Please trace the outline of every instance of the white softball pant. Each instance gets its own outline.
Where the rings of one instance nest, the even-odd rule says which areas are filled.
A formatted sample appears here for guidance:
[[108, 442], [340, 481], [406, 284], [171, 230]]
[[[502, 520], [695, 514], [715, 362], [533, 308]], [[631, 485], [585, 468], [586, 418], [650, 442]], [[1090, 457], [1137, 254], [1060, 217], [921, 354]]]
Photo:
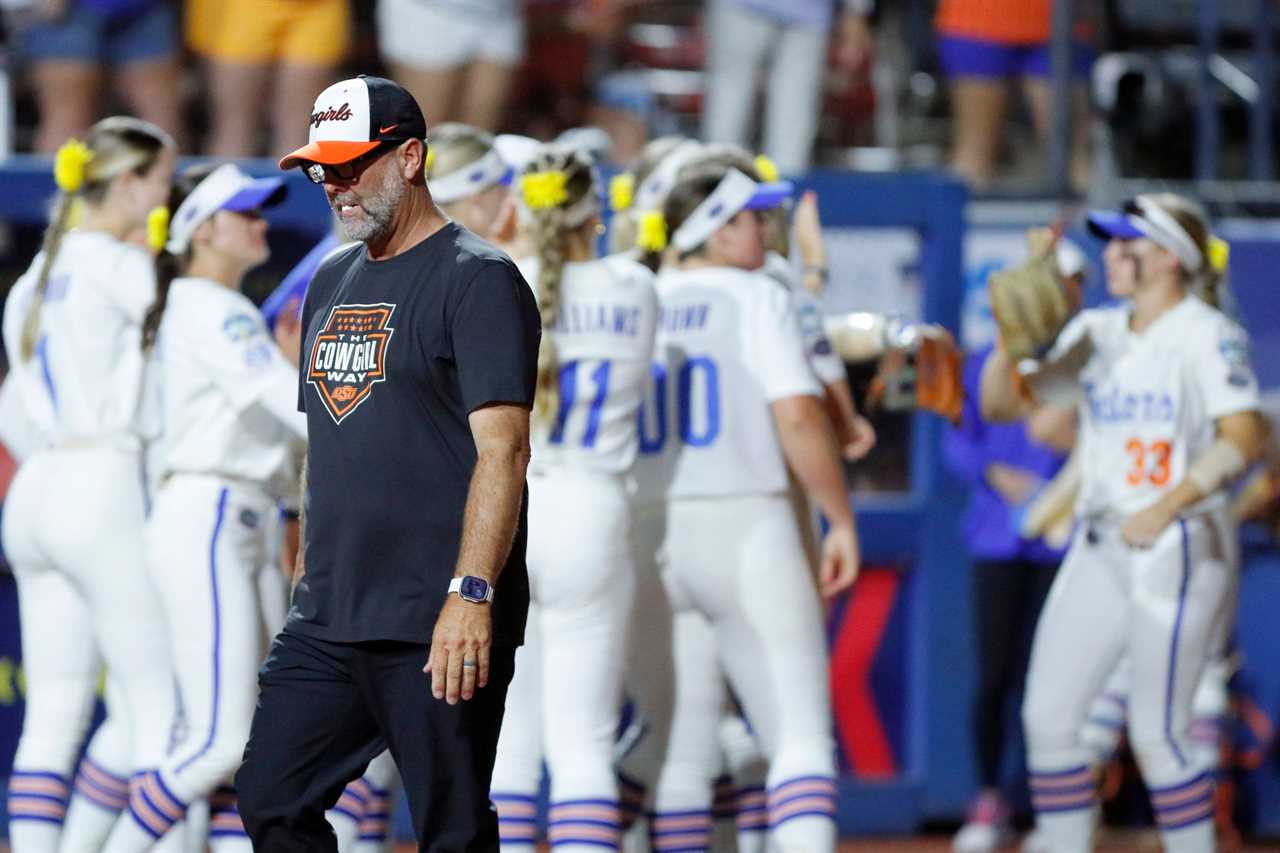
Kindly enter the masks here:
[[680, 500], [641, 509], [636, 529], [640, 549], [632, 688], [649, 725], [650, 746], [632, 753], [623, 770], [653, 779], [654, 768], [642, 766], [647, 759], [660, 761], [653, 787], [651, 828], [653, 850], [703, 849], [709, 842], [713, 782], [721, 765], [719, 730], [725, 674], [769, 762], [767, 806], [771, 850], [819, 853], [835, 849], [835, 769], [823, 614], [791, 506], [783, 494], [701, 500]]
[[530, 473], [527, 563], [533, 604], [525, 645], [519, 650], [515, 677], [511, 683], [492, 783], [492, 797], [498, 808], [503, 850], [531, 850], [534, 839], [533, 810], [544, 756], [551, 781], [551, 804], [548, 818], [550, 842], [556, 851], [616, 849], [620, 839], [618, 792], [613, 763], [635, 574], [632, 543], [632, 506], [625, 477], [566, 469]]
[[1213, 778], [1198, 758], [1190, 733], [1193, 699], [1208, 661], [1220, 648], [1224, 622], [1233, 612], [1238, 567], [1234, 527], [1218, 515], [1203, 515], [1173, 523], [1149, 550], [1133, 550], [1122, 541], [1118, 525], [1082, 522], [1056, 578], [1038, 624], [1032, 651], [1023, 710], [1031, 785], [1038, 826], [1053, 853], [1088, 852], [1096, 808], [1091, 750], [1081, 735], [1092, 705], [1123, 656], [1129, 656], [1131, 678], [1127, 709], [1130, 741], [1142, 768], [1166, 850], [1172, 853], [1208, 853], [1213, 845]]
[[[101, 445], [38, 452], [23, 463], [8, 492], [3, 522], [4, 547], [17, 581], [26, 685], [26, 713], [9, 788], [10, 839], [16, 853], [42, 853], [56, 851], [70, 793], [70, 777], [91, 716], [101, 665], [106, 664], [122, 698], [111, 710], [128, 716], [129, 767], [154, 768], [166, 752], [174, 708], [171, 672], [161, 607], [144, 569], [144, 500], [138, 454]], [[104, 775], [116, 777], [126, 768], [115, 767]]]
[[118, 822], [104, 849], [109, 853], [142, 853], [183, 817], [189, 804], [196, 798], [211, 796], [210, 835], [215, 848], [249, 847], [231, 789], [219, 788], [230, 780], [241, 760], [257, 698], [257, 673], [265, 652], [259, 574], [279, 571], [270, 544], [278, 513], [274, 500], [260, 488], [207, 475], [173, 475], [161, 485], [154, 502], [147, 530], [147, 567], [163, 601], [183, 716], [182, 735], [158, 768], [145, 774], [130, 796], [129, 814]]

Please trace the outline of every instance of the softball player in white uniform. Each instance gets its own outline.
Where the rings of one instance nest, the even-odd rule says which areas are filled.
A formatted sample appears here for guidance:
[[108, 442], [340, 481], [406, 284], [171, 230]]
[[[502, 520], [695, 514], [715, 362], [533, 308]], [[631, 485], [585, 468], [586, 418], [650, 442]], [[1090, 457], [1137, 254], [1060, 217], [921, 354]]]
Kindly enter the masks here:
[[[659, 316], [652, 400], [640, 420], [640, 559], [633, 689], [648, 721], [661, 764], [652, 792], [651, 846], [656, 850], [708, 848], [712, 783], [720, 764], [717, 731], [721, 708], [723, 667], [770, 760], [768, 807], [771, 842], [777, 850], [834, 850], [834, 760], [821, 607], [786, 492], [788, 463], [833, 524], [823, 547], [822, 580], [833, 587], [851, 584], [857, 567], [857, 546], [838, 449], [820, 400], [822, 391], [808, 364], [791, 298], [773, 280], [754, 272], [763, 262], [762, 228], [755, 209], [777, 202], [741, 171], [718, 169], [683, 172], [665, 207], [678, 263], [658, 276]], [[710, 626], [717, 643], [701, 636]]]
[[[1207, 662], [1219, 651], [1223, 620], [1231, 617], [1237, 572], [1234, 527], [1226, 517], [1224, 488], [1261, 452], [1264, 436], [1246, 336], [1240, 328], [1191, 292], [1211, 284], [1207, 225], [1196, 208], [1175, 196], [1139, 196], [1117, 214], [1091, 214], [1091, 229], [1110, 239], [1105, 253], [1109, 291], [1129, 303], [1084, 311], [1068, 324], [1044, 359], [1018, 366], [1031, 389], [1043, 399], [1079, 401], [1082, 486], [1076, 512], [1081, 521], [1037, 626], [1023, 709], [1032, 791], [1040, 843], [1051, 853], [1090, 851], [1096, 808], [1090, 749], [1080, 735], [1091, 705], [1123, 655], [1130, 661], [1129, 736], [1146, 780], [1166, 852], [1205, 853], [1213, 850], [1213, 778], [1196, 759], [1189, 731], [1194, 695]], [[983, 377], [983, 408], [990, 417], [1009, 417], [1009, 358], [992, 358]]]
[[600, 209], [598, 188], [589, 159], [568, 149], [548, 145], [534, 158], [520, 180], [536, 256], [520, 266], [537, 293], [544, 329], [538, 411], [529, 480], [529, 539], [527, 556], [532, 594], [531, 636], [520, 651], [494, 767], [492, 796], [498, 807], [503, 850], [533, 850], [533, 812], [544, 755], [551, 780], [549, 835], [553, 850], [617, 849], [620, 835], [619, 797], [612, 765], [634, 584], [631, 469], [637, 454], [636, 419], [650, 370], [657, 311], [652, 272], [624, 256], [594, 259]]
[[[823, 389], [827, 411], [848, 459], [862, 458], [875, 443], [875, 432], [868, 421], [856, 413], [842, 358], [835, 352], [823, 326], [821, 308], [814, 294], [805, 286], [807, 280], [825, 272], [825, 256], [815, 196], [807, 192], [795, 209], [795, 239], [790, 239], [788, 216], [793, 185], [779, 181], [776, 167], [763, 155], [755, 157], [735, 146], [709, 144], [680, 168], [696, 169], [707, 163], [737, 169], [755, 180], [767, 183], [777, 202], [775, 206], [763, 211], [767, 251], [761, 270], [789, 292], [798, 322], [808, 365]], [[756, 737], [730, 701], [726, 701], [725, 717], [719, 728], [724, 774], [718, 781], [713, 809], [714, 824], [713, 847], [748, 853], [764, 849], [768, 827], [766, 784], [768, 768]], [[790, 494], [810, 568], [816, 573], [819, 560], [817, 533], [809, 501], [799, 484], [792, 477]], [[795, 266], [786, 254], [794, 247], [802, 264]], [[711, 644], [716, 643], [713, 631], [705, 630], [698, 632]], [[692, 630], [682, 642], [692, 642]]]
[[[26, 714], [9, 787], [10, 839], [16, 853], [56, 850], [70, 794], [70, 776], [91, 715], [100, 666], [105, 661], [124, 699], [112, 711], [130, 716], [128, 761], [121, 767], [93, 752], [113, 797], [130, 771], [154, 767], [164, 754], [172, 715], [172, 692], [162, 615], [143, 568], [144, 492], [141, 460], [143, 361], [138, 345], [140, 323], [152, 296], [154, 278], [146, 251], [123, 240], [147, 221], [148, 211], [163, 203], [174, 164], [173, 144], [161, 130], [133, 119], [109, 118], [91, 128], [86, 144], [64, 145], [55, 166], [61, 194], [40, 254], [11, 290], [5, 305], [3, 328], [12, 381], [30, 421], [50, 445], [26, 458], [9, 491], [3, 525], [4, 547], [18, 582], [26, 680]], [[83, 208], [78, 229], [67, 230], [74, 206]]]
[[148, 317], [143, 340], [153, 346], [163, 395], [163, 428], [158, 489], [147, 528], [147, 565], [167, 615], [167, 646], [173, 650], [184, 732], [159, 767], [145, 773], [130, 797], [128, 816], [117, 823], [104, 849], [110, 853], [145, 851], [170, 830], [193, 800], [211, 795], [210, 833], [213, 850], [250, 849], [230, 791], [218, 790], [240, 763], [256, 699], [256, 675], [265, 649], [257, 574], [277, 571], [267, 528], [278, 516], [277, 504], [305, 437], [305, 420], [295, 411], [296, 367], [279, 351], [257, 309], [238, 289], [242, 274], [267, 259], [266, 225], [257, 212], [284, 194], [281, 178], [253, 180], [230, 164], [183, 174], [173, 191], [173, 226], [157, 265], [158, 298]]

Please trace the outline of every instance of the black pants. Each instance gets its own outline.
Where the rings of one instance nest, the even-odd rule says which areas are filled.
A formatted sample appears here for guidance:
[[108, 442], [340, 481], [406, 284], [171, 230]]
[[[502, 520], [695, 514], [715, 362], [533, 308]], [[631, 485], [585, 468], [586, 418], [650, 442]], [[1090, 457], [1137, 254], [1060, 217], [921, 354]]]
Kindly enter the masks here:
[[420, 851], [498, 853], [499, 843], [497, 816], [489, 801], [489, 789], [507, 690], [514, 668], [514, 648], [493, 648], [489, 684], [471, 699], [452, 706], [432, 696], [430, 676], [423, 673], [428, 646], [395, 642], [336, 644], [287, 632], [278, 635], [260, 674], [260, 693], [244, 758], [236, 779], [241, 817], [258, 853], [320, 853], [337, 850], [335, 837], [323, 813], [336, 802], [347, 783], [360, 777], [371, 759], [389, 747], [402, 777]]
[[1036, 622], [1056, 573], [1057, 565], [1021, 560], [1005, 561], [978, 561], [974, 567], [974, 609], [978, 647], [979, 678], [974, 710], [975, 737], [982, 788], [998, 788], [1005, 736], [1004, 714], [1012, 698], [1021, 696]]

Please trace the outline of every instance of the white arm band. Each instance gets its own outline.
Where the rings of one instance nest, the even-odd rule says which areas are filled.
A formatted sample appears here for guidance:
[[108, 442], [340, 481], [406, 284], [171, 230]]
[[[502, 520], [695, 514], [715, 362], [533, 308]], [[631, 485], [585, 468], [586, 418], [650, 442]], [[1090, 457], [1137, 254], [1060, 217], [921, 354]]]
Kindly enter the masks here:
[[1247, 463], [1245, 456], [1235, 444], [1225, 438], [1218, 438], [1188, 466], [1186, 479], [1195, 484], [1202, 496], [1208, 496], [1232, 481], [1245, 471]]

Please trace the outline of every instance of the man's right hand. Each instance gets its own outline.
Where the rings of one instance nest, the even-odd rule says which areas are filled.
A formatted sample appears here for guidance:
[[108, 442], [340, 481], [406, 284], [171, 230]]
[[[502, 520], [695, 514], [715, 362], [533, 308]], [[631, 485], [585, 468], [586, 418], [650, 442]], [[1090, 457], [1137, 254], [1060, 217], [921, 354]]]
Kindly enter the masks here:
[[837, 525], [832, 525], [824, 538], [819, 573], [819, 588], [823, 598], [828, 600], [851, 587], [857, 578], [860, 567], [860, 547], [855, 525], [851, 521]]
[[485, 687], [489, 678], [490, 654], [492, 639], [492, 614], [490, 604], [468, 602], [455, 594], [449, 594], [433, 629], [428, 660], [422, 671], [431, 676], [432, 692], [436, 699], [442, 699], [451, 705], [473, 698], [476, 690]]

